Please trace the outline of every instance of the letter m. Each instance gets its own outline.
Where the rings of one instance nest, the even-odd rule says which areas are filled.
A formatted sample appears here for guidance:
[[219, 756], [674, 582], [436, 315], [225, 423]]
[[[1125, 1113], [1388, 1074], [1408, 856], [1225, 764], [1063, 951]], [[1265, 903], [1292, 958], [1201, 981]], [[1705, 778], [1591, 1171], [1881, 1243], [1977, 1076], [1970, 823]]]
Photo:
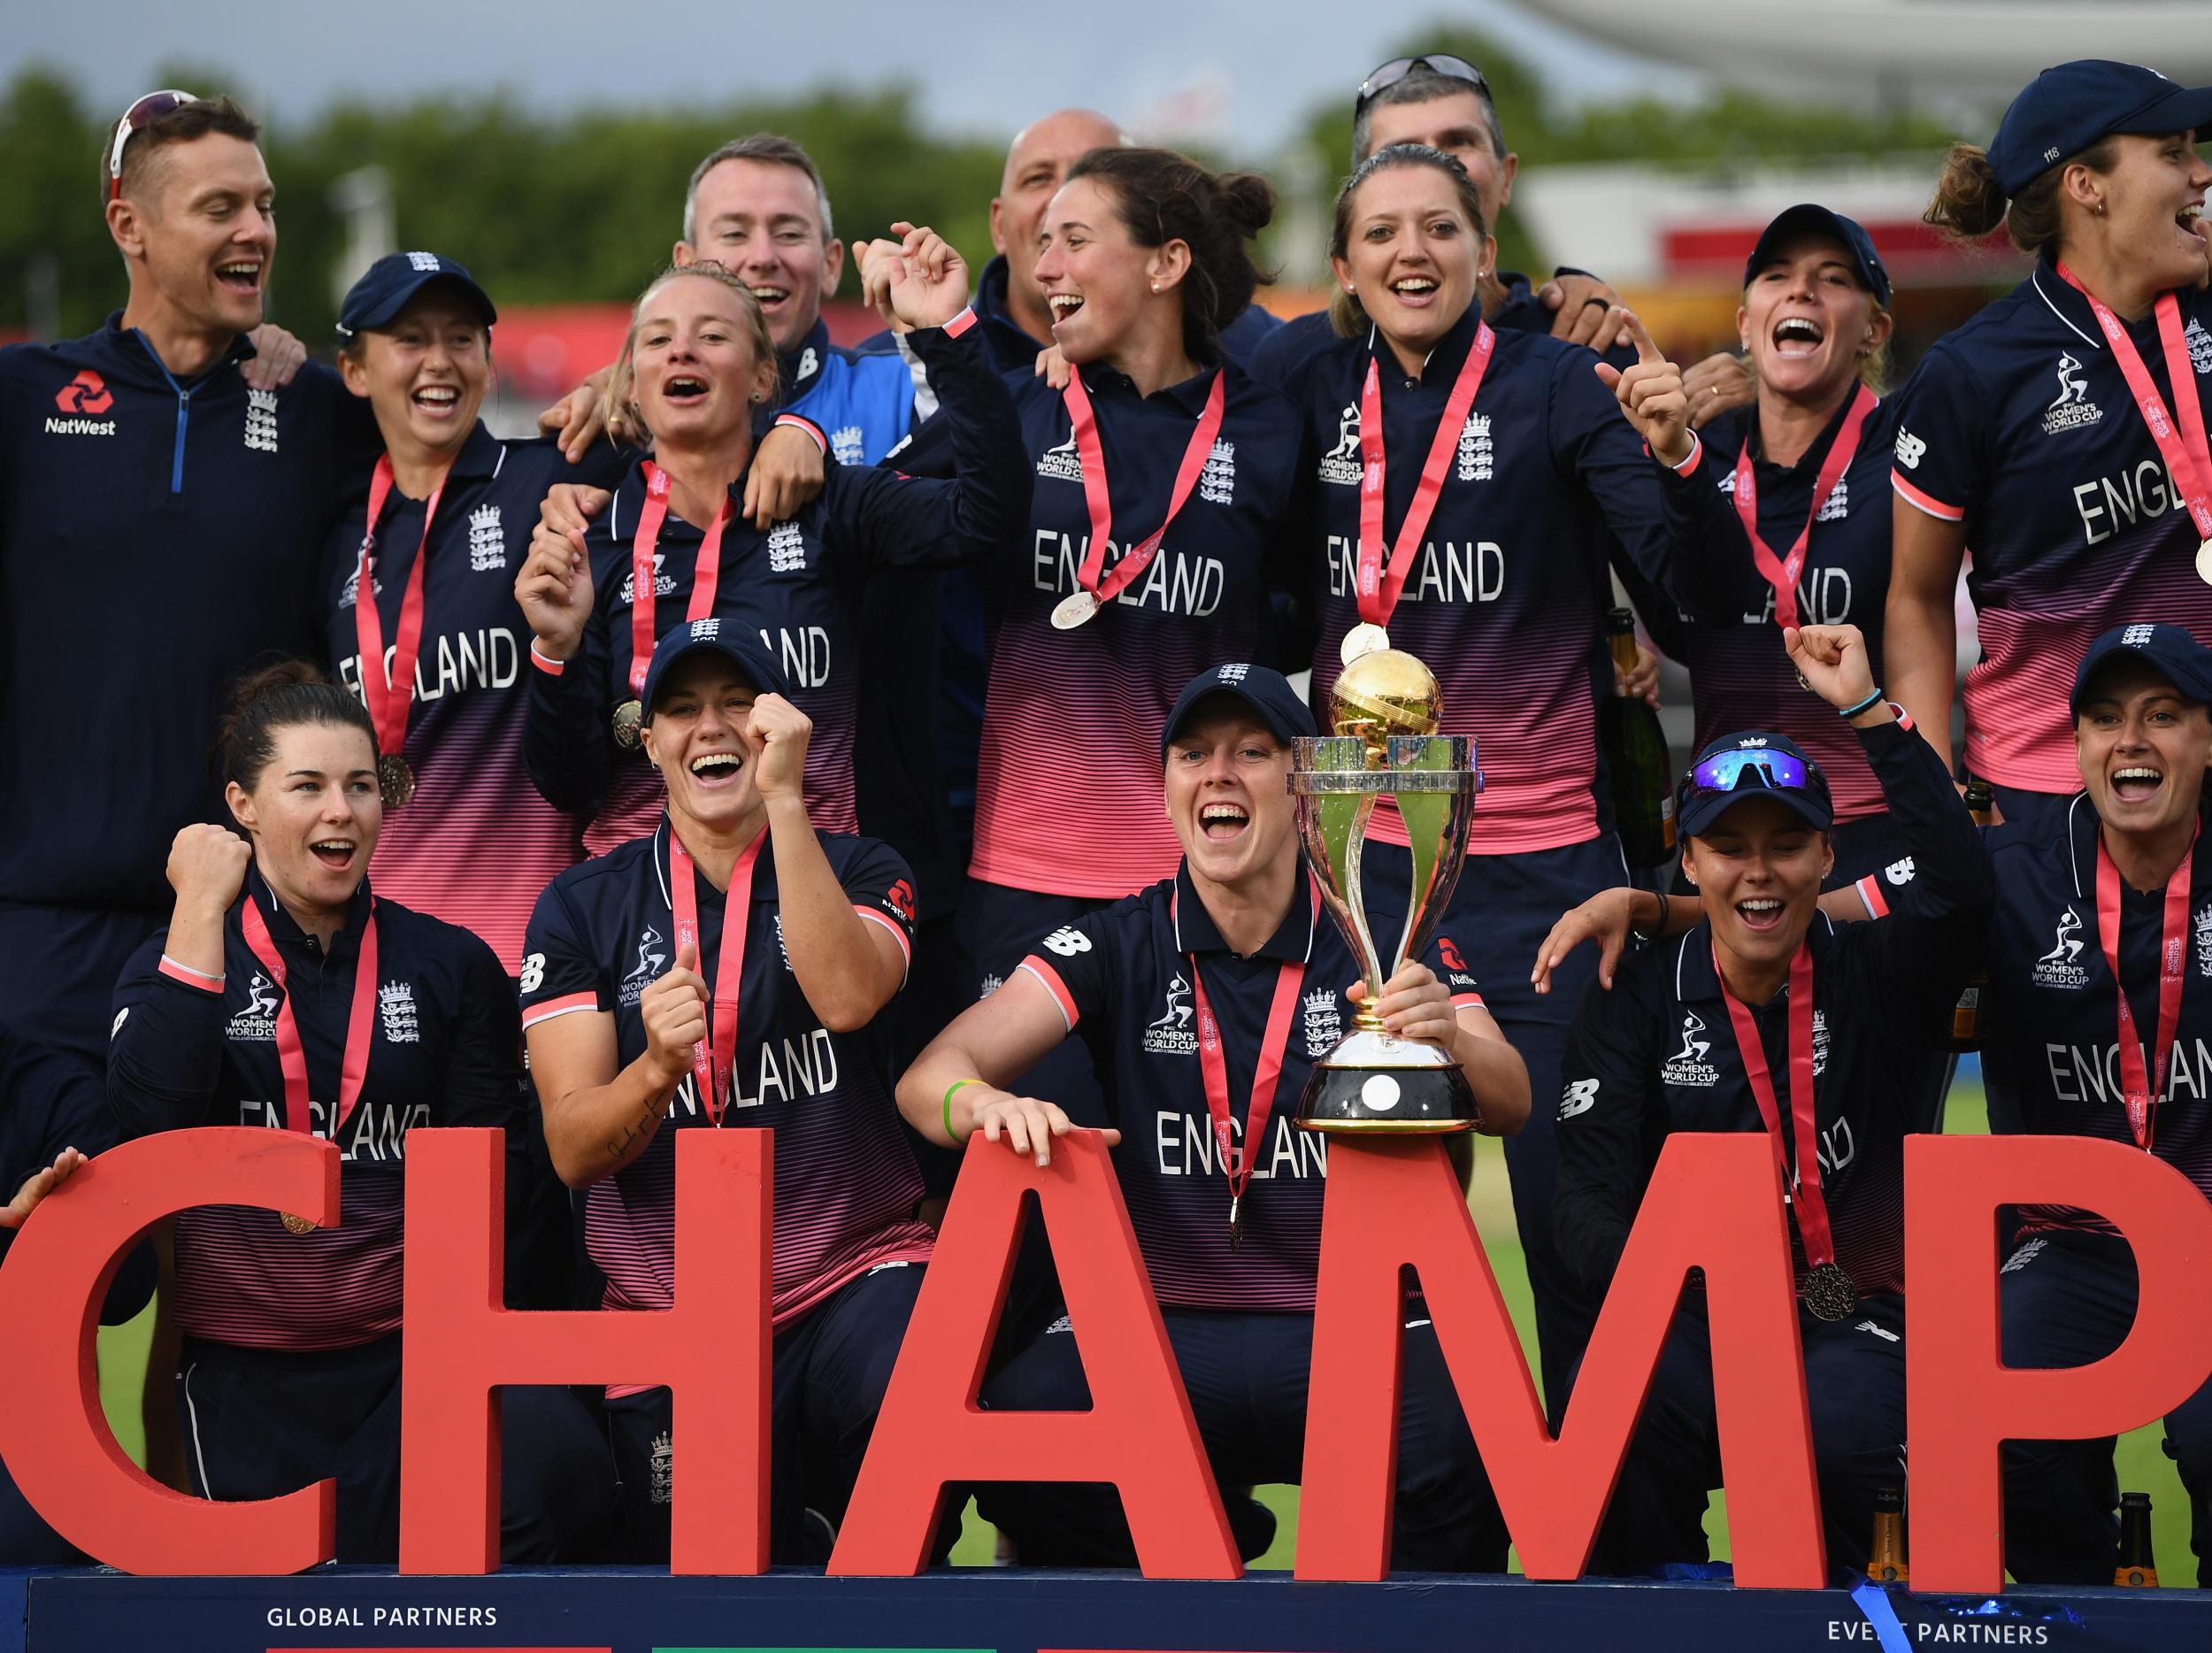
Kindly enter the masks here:
[[1296, 1576], [1307, 1580], [1373, 1580], [1384, 1577], [1389, 1551], [1402, 1357], [1402, 1267], [1416, 1269], [1449, 1369], [1527, 1576], [1571, 1580], [1586, 1566], [1690, 1266], [1702, 1267], [1709, 1305], [1715, 1390], [1737, 1582], [1755, 1587], [1816, 1588], [1824, 1581], [1824, 1561], [1791, 1262], [1778, 1172], [1767, 1144], [1756, 1134], [1680, 1134], [1668, 1140], [1643, 1200], [1556, 1439], [1552, 1436], [1509, 1314], [1442, 1145], [1433, 1141], [1372, 1143], [1354, 1137], [1331, 1146], [1313, 1349]]

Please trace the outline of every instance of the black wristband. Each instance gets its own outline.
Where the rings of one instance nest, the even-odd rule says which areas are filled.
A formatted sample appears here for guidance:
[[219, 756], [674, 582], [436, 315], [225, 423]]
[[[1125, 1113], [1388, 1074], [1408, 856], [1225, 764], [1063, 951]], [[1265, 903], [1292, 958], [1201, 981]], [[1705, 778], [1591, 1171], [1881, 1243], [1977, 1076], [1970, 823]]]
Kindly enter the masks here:
[[1884, 691], [1878, 687], [1863, 701], [1847, 709], [1839, 709], [1839, 715], [1846, 720], [1855, 718], [1885, 701]]

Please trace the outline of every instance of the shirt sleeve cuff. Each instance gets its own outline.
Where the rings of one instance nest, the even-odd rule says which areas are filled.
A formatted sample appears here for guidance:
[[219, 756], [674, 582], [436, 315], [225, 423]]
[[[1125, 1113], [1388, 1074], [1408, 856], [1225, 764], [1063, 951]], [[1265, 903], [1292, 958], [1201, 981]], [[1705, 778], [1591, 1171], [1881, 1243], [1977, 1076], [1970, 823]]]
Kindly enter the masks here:
[[1893, 469], [1892, 478], [1894, 490], [1914, 506], [1929, 516], [1948, 522], [1962, 522], [1964, 513], [1963, 507], [1949, 505], [1916, 488]]
[[971, 305], [945, 324], [942, 330], [948, 338], [957, 339], [968, 332], [976, 323], [978, 318]]
[[1019, 967], [1044, 986], [1060, 1010], [1069, 1032], [1072, 1032], [1079, 1020], [1079, 1011], [1056, 970], [1048, 962], [1036, 954], [1025, 957]]
[[787, 411], [777, 414], [772, 422], [772, 428], [787, 427], [799, 429], [810, 436], [826, 457], [829, 451], [829, 445], [823, 429], [812, 420], [800, 414]]
[[536, 669], [550, 676], [558, 677], [565, 673], [566, 662], [552, 659], [541, 653], [534, 640], [529, 651], [532, 663]]
[[1702, 458], [1701, 440], [1694, 430], [1691, 434], [1692, 448], [1688, 457], [1680, 464], [1667, 466], [1678, 475], [1686, 478], [1694, 477], [1698, 473]]
[[210, 974], [182, 965], [165, 953], [160, 958], [157, 966], [158, 973], [188, 987], [211, 994], [220, 994], [226, 979], [221, 973]]
[[1887, 915], [1889, 908], [1877, 878], [1870, 874], [1858, 880], [1855, 887], [1870, 919], [1878, 919]]

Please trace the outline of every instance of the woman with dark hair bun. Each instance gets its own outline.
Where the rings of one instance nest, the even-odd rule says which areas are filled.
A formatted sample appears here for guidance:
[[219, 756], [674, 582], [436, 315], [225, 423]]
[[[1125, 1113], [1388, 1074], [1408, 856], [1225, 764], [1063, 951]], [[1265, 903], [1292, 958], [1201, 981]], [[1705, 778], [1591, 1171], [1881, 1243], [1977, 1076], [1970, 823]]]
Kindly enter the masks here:
[[2083, 59], [2047, 69], [2014, 99], [1987, 150], [1962, 143], [1951, 149], [1927, 220], [1963, 239], [1999, 228], [2037, 261], [2025, 281], [1932, 347], [1907, 392], [1895, 444], [1893, 567], [1883, 646], [1889, 688], [1947, 755], [1956, 654], [1955, 590], [1967, 545], [1981, 654], [1966, 681], [1966, 766], [1991, 783], [2003, 817], [2057, 830], [2079, 780], [2063, 694], [2070, 669], [2100, 633], [2147, 615], [2212, 634], [2212, 469], [2202, 390], [2212, 370], [2212, 267], [2201, 211], [2212, 173], [2195, 146], [2212, 127], [2212, 88], [2190, 90], [2135, 65]]
[[[1110, 147], [1079, 158], [1047, 210], [1035, 276], [1053, 319], [1052, 340], [1071, 370], [1063, 386], [1025, 379], [1017, 393], [1033, 476], [1030, 527], [1011, 563], [987, 583], [987, 675], [967, 913], [981, 990], [988, 992], [1047, 934], [1173, 872], [1179, 847], [1161, 814], [1156, 731], [1185, 681], [1222, 662], [1271, 662], [1277, 653], [1269, 594], [1290, 589], [1304, 552], [1298, 508], [1302, 429], [1295, 410], [1222, 355], [1219, 330], [1245, 310], [1263, 278], [1252, 261], [1251, 239], [1272, 217], [1273, 191], [1252, 174], [1215, 174], [1168, 150]], [[1032, 1075], [1028, 1087], [1093, 1124], [1102, 1103], [1080, 1047], [1068, 1044]]]
[[[489, 946], [469, 932], [374, 896], [365, 875], [382, 824], [374, 724], [358, 699], [305, 663], [286, 662], [242, 684], [219, 742], [227, 799], [239, 830], [199, 823], [176, 834], [166, 870], [176, 896], [170, 923], [130, 962], [117, 989], [109, 1068], [109, 1100], [129, 1135], [217, 1124], [297, 1130], [340, 1147], [342, 1221], [333, 1228], [251, 1206], [196, 1208], [177, 1217], [175, 1319], [183, 1336], [176, 1395], [195, 1492], [224, 1501], [274, 1497], [329, 1477], [337, 1480], [337, 1560], [388, 1565], [397, 1559], [403, 1207], [407, 1134], [415, 1126], [490, 1126], [505, 1131], [511, 1203], [526, 1191], [519, 1015], [511, 985]], [[503, 1550], [510, 1563], [580, 1559], [613, 1506], [611, 1464], [589, 1415], [565, 1388], [508, 1388], [503, 1405]]]

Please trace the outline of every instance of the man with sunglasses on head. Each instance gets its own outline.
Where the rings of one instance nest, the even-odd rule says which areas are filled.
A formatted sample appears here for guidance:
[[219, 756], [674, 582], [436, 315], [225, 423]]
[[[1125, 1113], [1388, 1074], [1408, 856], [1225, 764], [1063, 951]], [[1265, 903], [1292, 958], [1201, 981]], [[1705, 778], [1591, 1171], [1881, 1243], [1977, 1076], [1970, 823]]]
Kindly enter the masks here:
[[[207, 738], [234, 681], [257, 658], [313, 651], [312, 596], [321, 541], [345, 480], [365, 475], [376, 450], [374, 425], [329, 369], [311, 365], [280, 388], [248, 382], [277, 241], [273, 190], [253, 120], [229, 99], [166, 90], [142, 96], [115, 123], [101, 154], [99, 184], [107, 227], [128, 275], [127, 302], [98, 332], [73, 341], [0, 350], [0, 786], [17, 804], [0, 819], [0, 1003], [10, 1018], [103, 1068], [114, 981], [125, 961], [163, 921], [168, 843], [183, 825], [216, 819], [217, 794]], [[70, 622], [96, 612], [102, 657], [140, 663], [161, 692], [148, 696], [145, 675], [83, 671], [83, 642]], [[72, 724], [99, 732], [93, 743], [67, 738], [56, 719], [65, 682]]]
[[[1835, 926], [1818, 910], [1822, 881], [1832, 859], [1831, 789], [1819, 767], [1783, 735], [1747, 730], [1705, 747], [1678, 794], [1684, 873], [1696, 887], [1702, 916], [1686, 934], [1642, 949], [1586, 992], [1570, 1032], [1556, 1126], [1559, 1179], [1555, 1211], [1560, 1251], [1594, 1295], [1608, 1288], [1664, 1140], [1674, 1132], [1766, 1132], [1788, 1210], [1816, 1465], [1831, 1563], [1863, 1567], [1877, 1488], [1901, 1483], [1905, 1433], [1902, 1145], [1924, 1088], [1916, 1040], [1933, 1034], [1971, 969], [1994, 893], [1972, 824], [1941, 760], [1874, 685], [1862, 634], [1849, 626], [1785, 630], [1785, 642], [1805, 681], [1853, 727], [1924, 876], [1943, 882], [1940, 919], [1898, 912], [1879, 922]], [[1703, 1288], [1694, 1282], [1683, 1296], [1601, 1532], [1598, 1565], [1615, 1573], [1706, 1559], [1706, 1496], [1720, 1478]]]
[[[1435, 53], [1394, 59], [1378, 67], [1362, 82], [1355, 101], [1352, 162], [1355, 169], [1384, 147], [1423, 144], [1451, 154], [1465, 167], [1480, 199], [1486, 224], [1493, 233], [1511, 196], [1519, 157], [1508, 150], [1490, 86], [1479, 69], [1458, 57]], [[1502, 271], [1486, 283], [1481, 295], [1485, 319], [1494, 327], [1549, 332], [1605, 353], [1617, 344], [1624, 312], [1614, 290], [1588, 273], [1563, 268], [1540, 288], [1518, 273]], [[1256, 378], [1279, 385], [1298, 363], [1333, 338], [1326, 308], [1291, 320], [1260, 342], [1246, 365]], [[1626, 366], [1635, 360], [1632, 349], [1617, 365]]]

